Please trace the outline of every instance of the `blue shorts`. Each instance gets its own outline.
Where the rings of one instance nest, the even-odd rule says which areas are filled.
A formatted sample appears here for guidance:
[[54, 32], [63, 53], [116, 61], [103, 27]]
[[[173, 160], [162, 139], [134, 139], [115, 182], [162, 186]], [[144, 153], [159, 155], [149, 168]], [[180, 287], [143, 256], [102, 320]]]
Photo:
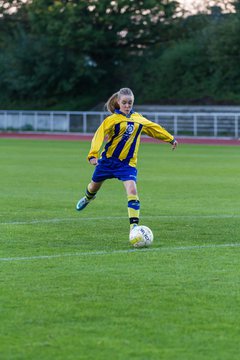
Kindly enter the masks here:
[[106, 159], [99, 159], [98, 161], [98, 165], [97, 165], [93, 174], [92, 179], [95, 182], [101, 182], [107, 179], [117, 178], [118, 179], [122, 181], [132, 180], [136, 182], [137, 180], [137, 170], [136, 168], [124, 163], [118, 159], [110, 158]]

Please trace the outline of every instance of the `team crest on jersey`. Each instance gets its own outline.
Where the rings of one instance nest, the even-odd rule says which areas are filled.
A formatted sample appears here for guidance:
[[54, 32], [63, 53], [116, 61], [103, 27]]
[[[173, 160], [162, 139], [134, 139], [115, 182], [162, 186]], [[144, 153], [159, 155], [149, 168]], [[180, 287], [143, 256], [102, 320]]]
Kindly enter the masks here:
[[132, 134], [134, 130], [134, 124], [128, 124], [126, 129], [125, 133], [128, 135]]

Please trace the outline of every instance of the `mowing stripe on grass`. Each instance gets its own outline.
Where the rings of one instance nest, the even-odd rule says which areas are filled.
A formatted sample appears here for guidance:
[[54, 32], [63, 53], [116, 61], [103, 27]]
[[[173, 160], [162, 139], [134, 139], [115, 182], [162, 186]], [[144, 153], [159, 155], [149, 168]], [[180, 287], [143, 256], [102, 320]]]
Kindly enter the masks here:
[[[49, 223], [49, 224], [54, 223], [68, 222], [75, 221], [95, 221], [116, 220], [127, 219], [127, 217], [125, 216], [116, 216], [110, 217], [104, 216], [106, 217], [83, 217], [61, 218], [43, 219], [39, 220], [19, 221], [9, 221], [0, 223], [0, 225], [29, 225]], [[229, 214], [216, 215], [212, 214], [214, 215], [158, 215], [146, 216], [142, 216], [141, 219], [152, 219], [156, 218], [169, 219], [173, 218], [176, 219], [218, 219], [237, 218], [240, 218], [240, 215], [227, 215]]]
[[233, 248], [240, 247], [240, 243], [230, 243], [228, 244], [212, 244], [208, 245], [190, 246], [169, 247], [157, 248], [150, 248], [134, 249], [120, 250], [104, 251], [81, 252], [61, 254], [46, 255], [18, 257], [0, 258], [1, 263], [2, 262], [27, 261], [31, 260], [35, 260], [50, 259], [68, 257], [74, 257], [93, 256], [106, 255], [123, 254], [132, 253], [153, 252], [166, 252], [179, 251], [200, 250], [205, 249], [228, 248]]

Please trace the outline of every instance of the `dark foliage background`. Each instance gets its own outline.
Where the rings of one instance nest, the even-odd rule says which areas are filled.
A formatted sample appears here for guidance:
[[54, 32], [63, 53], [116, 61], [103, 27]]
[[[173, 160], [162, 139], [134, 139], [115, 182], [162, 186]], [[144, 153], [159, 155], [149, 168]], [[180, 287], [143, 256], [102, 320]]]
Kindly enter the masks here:
[[212, 7], [209, 13], [201, 13], [186, 17], [181, 11], [176, 1], [139, 0], [87, 0], [35, 0], [23, 2], [19, 0], [1, 1], [0, 16], [0, 108], [12, 109], [17, 108], [87, 110], [104, 101], [122, 86], [132, 87], [138, 103], [171, 104], [240, 104], [240, 20], [239, 1], [233, 2], [235, 12], [224, 14], [218, 6]]

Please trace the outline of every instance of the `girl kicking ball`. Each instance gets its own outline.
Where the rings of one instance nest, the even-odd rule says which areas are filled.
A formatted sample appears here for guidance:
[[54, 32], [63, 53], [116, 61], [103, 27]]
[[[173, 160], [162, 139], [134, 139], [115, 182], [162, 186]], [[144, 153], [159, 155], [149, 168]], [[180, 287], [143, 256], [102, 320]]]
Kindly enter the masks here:
[[[140, 203], [137, 191], [137, 171], [136, 167], [137, 161], [137, 157], [140, 141], [140, 137], [142, 132], [149, 136], [171, 144], [173, 151], [177, 146], [177, 142], [172, 135], [159, 125], [147, 119], [133, 110], [134, 96], [130, 88], [121, 88], [118, 92], [113, 94], [106, 103], [107, 109], [112, 114], [104, 120], [97, 130], [92, 140], [91, 147], [88, 157], [89, 164], [96, 166], [91, 181], [88, 185], [84, 196], [78, 202], [76, 206], [76, 210], [81, 211], [95, 198], [104, 181], [108, 179], [116, 178], [122, 181], [126, 190], [128, 205], [128, 213], [130, 225], [130, 230], [139, 223]], [[99, 152], [106, 136], [108, 140], [100, 156]]]

